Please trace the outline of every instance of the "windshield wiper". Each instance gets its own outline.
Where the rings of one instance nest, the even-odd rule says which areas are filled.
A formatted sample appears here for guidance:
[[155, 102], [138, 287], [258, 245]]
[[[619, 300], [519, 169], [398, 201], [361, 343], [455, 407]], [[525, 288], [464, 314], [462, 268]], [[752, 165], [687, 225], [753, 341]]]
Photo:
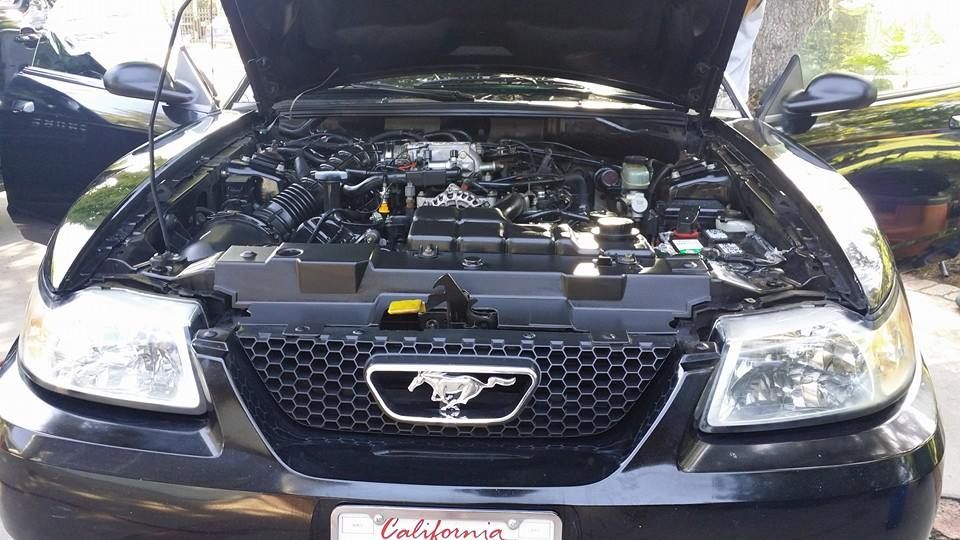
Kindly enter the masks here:
[[671, 109], [685, 112], [687, 108], [668, 101], [640, 94], [624, 91], [605, 94], [594, 92], [588, 87], [571, 82], [539, 78], [508, 75], [509, 76], [494, 76], [438, 79], [425, 81], [415, 85], [416, 89], [459, 91], [470, 90], [477, 93], [482, 92], [505, 94], [513, 93], [522, 94], [536, 94], [556, 96], [565, 96], [590, 97], [639, 104], [656, 108]]
[[342, 90], [355, 90], [381, 94], [390, 94], [407, 97], [426, 99], [437, 101], [452, 102], [475, 101], [475, 97], [471, 94], [457, 90], [435, 89], [412, 87], [407, 87], [381, 83], [369, 82], [371, 83], [353, 83], [325, 90], [328, 92], [334, 92]]

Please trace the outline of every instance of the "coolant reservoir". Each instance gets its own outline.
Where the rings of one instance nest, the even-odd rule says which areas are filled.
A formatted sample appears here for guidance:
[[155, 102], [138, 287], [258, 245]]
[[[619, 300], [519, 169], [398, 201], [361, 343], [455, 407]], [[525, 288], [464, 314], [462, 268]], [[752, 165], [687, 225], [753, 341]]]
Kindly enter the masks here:
[[625, 156], [621, 174], [623, 189], [629, 191], [633, 190], [644, 191], [649, 187], [651, 179], [651, 172], [648, 159], [641, 156]]

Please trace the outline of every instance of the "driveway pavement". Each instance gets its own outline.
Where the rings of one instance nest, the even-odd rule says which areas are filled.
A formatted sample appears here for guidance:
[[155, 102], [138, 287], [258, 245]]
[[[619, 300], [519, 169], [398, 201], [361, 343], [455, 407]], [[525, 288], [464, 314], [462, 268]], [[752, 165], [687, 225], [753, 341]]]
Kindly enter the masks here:
[[[955, 452], [960, 452], [960, 410], [960, 364], [960, 311], [954, 301], [960, 289], [914, 278], [904, 275], [904, 283], [907, 288], [917, 335], [927, 364], [933, 375], [945, 429], [948, 437], [946, 467], [943, 489], [944, 496], [960, 499], [960, 459], [951, 459]], [[0, 192], [0, 346], [4, 351], [15, 339], [21, 325], [25, 303], [36, 278], [36, 271], [52, 228], [43, 224], [33, 223], [16, 226], [8, 217], [6, 209], [6, 195]], [[948, 534], [939, 538], [960, 538], [960, 507], [953, 510], [955, 517], [938, 530]], [[0, 540], [10, 539], [0, 525]]]
[[[960, 311], [955, 301], [960, 289], [954, 287], [916, 279], [904, 274], [904, 283], [907, 289], [916, 333], [927, 365], [931, 371], [947, 439], [943, 496], [960, 499], [960, 458], [952, 459], [954, 455], [960, 455], [960, 397], [957, 391], [960, 387]], [[960, 526], [957, 532], [960, 539]]]
[[[44, 246], [52, 230], [52, 226], [36, 223], [29, 223], [20, 228], [11, 221], [6, 210], [7, 202], [6, 193], [0, 193], [0, 350], [0, 354], [4, 354], [17, 336], [23, 319], [26, 301], [35, 283], [37, 269], [44, 252]], [[9, 536], [0, 523], [0, 540], [11, 540]]]

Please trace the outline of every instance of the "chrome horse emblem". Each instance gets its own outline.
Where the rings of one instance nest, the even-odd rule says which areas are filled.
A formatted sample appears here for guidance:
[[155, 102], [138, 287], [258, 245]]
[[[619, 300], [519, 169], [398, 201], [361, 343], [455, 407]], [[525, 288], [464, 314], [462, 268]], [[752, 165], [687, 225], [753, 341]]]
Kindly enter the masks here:
[[432, 401], [442, 403], [440, 410], [441, 415], [448, 418], [457, 418], [460, 414], [460, 406], [465, 405], [480, 394], [483, 390], [492, 388], [496, 386], [513, 386], [516, 382], [516, 378], [490, 377], [484, 382], [474, 377], [465, 375], [453, 376], [438, 372], [419, 372], [407, 388], [410, 393], [423, 384], [429, 385], [432, 389]]

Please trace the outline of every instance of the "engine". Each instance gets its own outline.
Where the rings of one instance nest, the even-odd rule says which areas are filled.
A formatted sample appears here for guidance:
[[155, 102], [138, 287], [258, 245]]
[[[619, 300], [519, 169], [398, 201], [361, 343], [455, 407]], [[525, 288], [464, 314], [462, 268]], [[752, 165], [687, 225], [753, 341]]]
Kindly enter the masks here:
[[[393, 130], [371, 136], [350, 136], [334, 131], [307, 129], [256, 142], [221, 163], [191, 223], [185, 225], [190, 240], [179, 250], [187, 264], [211, 258], [238, 246], [288, 246], [294, 252], [308, 250], [318, 262], [335, 264], [343, 250], [317, 251], [306, 246], [350, 246], [357, 265], [372, 254], [393, 253], [397, 269], [433, 260], [437, 269], [473, 268], [495, 261], [501, 270], [548, 271], [557, 275], [614, 272], [651, 275], [651, 267], [674, 273], [688, 267], [708, 270], [712, 279], [737, 291], [734, 297], [784, 291], [817, 281], [820, 266], [786, 234], [761, 193], [752, 192], [752, 184], [732, 174], [720, 155], [704, 152], [695, 156], [684, 153], [670, 160], [638, 155], [598, 154], [565, 143], [513, 138], [479, 142], [460, 129], [428, 133], [410, 130]], [[229, 258], [219, 257], [218, 268], [228, 265]]]
[[642, 217], [651, 173], [648, 163], [637, 159], [618, 165], [558, 143], [532, 143], [508, 140], [492, 143], [423, 140], [421, 136], [402, 132], [382, 134], [367, 140], [323, 133], [266, 146], [226, 165], [221, 172], [223, 189], [221, 209], [207, 218], [195, 240], [182, 251], [189, 261], [202, 259], [236, 244], [263, 245], [288, 241], [310, 243], [372, 243], [389, 250], [554, 253], [596, 254], [605, 248], [634, 249], [649, 254], [650, 246], [638, 229], [636, 218]]

